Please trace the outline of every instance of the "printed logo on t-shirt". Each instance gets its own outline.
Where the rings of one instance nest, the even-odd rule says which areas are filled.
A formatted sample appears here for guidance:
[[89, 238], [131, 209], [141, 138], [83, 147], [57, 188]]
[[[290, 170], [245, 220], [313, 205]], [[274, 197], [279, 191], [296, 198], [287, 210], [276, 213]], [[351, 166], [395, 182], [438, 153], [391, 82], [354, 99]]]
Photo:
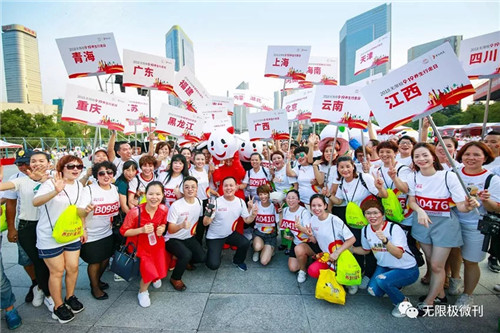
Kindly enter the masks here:
[[334, 240], [336, 241], [332, 242], [328, 245], [328, 249], [330, 253], [333, 253], [336, 249], [341, 247], [342, 246], [344, 242], [340, 240]]

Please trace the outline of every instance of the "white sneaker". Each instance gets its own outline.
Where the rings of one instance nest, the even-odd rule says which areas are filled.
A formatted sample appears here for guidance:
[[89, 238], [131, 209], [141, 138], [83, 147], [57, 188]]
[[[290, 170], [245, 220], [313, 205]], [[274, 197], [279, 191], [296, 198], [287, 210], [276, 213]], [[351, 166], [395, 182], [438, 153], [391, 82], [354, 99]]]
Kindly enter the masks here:
[[36, 286], [33, 289], [33, 295], [34, 295], [33, 299], [32, 304], [34, 307], [38, 307], [42, 305], [44, 301], [45, 295], [43, 291]]
[[494, 291], [500, 292], [500, 284], [497, 284], [493, 287]]
[[358, 288], [359, 289], [357, 285], [353, 286], [346, 286], [348, 290], [348, 292], [350, 295], [354, 295], [358, 292]]
[[463, 280], [450, 277], [449, 279], [449, 283], [448, 294], [450, 295], [457, 296], [462, 294], [463, 292]]
[[304, 271], [303, 270], [299, 270], [297, 278], [297, 282], [299, 283], [303, 283], [305, 282], [307, 277], [307, 273]]
[[157, 279], [159, 280], [154, 281], [152, 284], [155, 289], [159, 289], [162, 285], [162, 283], [161, 279]]
[[257, 262], [259, 261], [260, 253], [261, 252], [254, 252], [252, 258], [253, 262]]
[[[406, 317], [406, 313], [403, 313], [400, 308], [400, 304], [404, 302], [411, 302], [407, 299], [406, 298], [403, 302], [396, 304], [394, 308], [391, 313], [393, 317], [400, 318]], [[403, 309], [406, 311], [407, 309], [408, 308]]]
[[120, 276], [116, 274], [114, 274], [114, 281], [117, 282], [124, 282], [125, 280], [125, 282], [127, 281]]
[[361, 283], [358, 288], [363, 290], [367, 289], [368, 285], [370, 281], [370, 278], [366, 276], [363, 276]]
[[48, 310], [52, 313], [53, 313], [54, 309], [54, 302], [51, 296], [47, 297], [44, 297], [44, 301], [43, 301]]
[[151, 305], [150, 296], [149, 298], [149, 293], [146, 289], [146, 291], [138, 293], [138, 298], [139, 304], [140, 306], [145, 308], [150, 306]]
[[473, 296], [470, 296], [464, 293], [459, 296], [455, 303], [455, 306], [460, 307], [472, 307], [474, 304]]

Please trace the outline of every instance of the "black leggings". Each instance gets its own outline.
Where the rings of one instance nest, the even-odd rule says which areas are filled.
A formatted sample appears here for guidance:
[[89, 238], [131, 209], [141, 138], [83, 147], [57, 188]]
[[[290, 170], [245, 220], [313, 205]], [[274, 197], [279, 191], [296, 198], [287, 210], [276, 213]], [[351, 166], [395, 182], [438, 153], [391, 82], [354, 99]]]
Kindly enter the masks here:
[[219, 268], [221, 263], [221, 257], [223, 245], [226, 243], [232, 246], [236, 246], [237, 249], [233, 258], [233, 263], [239, 264], [244, 262], [250, 245], [250, 241], [239, 233], [235, 231], [226, 238], [214, 239], [206, 239], [207, 249], [208, 247], [206, 266], [210, 269], [215, 270]]
[[183, 274], [185, 270], [188, 263], [200, 263], [206, 261], [206, 255], [201, 246], [195, 238], [196, 237], [190, 237], [190, 238], [183, 240], [171, 238], [165, 243], [165, 247], [168, 252], [177, 257], [177, 262], [174, 270], [172, 274], [171, 278], [175, 280], [181, 280]]
[[50, 292], [48, 287], [48, 283], [50, 274], [49, 270], [44, 261], [44, 260], [39, 258], [38, 250], [36, 246], [37, 237], [36, 234], [36, 229], [37, 221], [32, 221], [20, 220], [18, 228], [18, 239], [19, 243], [26, 253], [34, 265], [35, 273], [39, 289], [43, 291], [46, 297], [50, 297]]

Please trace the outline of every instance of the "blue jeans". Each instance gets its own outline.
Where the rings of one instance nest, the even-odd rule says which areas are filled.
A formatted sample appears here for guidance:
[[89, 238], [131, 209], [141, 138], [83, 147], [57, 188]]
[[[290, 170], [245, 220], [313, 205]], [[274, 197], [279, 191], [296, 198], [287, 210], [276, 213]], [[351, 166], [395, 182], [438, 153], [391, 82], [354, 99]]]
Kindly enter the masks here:
[[377, 265], [374, 273], [368, 285], [368, 292], [373, 296], [381, 297], [386, 293], [395, 305], [403, 301], [405, 297], [399, 289], [415, 282], [419, 276], [419, 270], [417, 265], [408, 269], [393, 269], [380, 266]]
[[6, 309], [15, 303], [16, 300], [14, 295], [12, 291], [11, 285], [9, 280], [5, 274], [1, 253], [1, 247], [2, 237], [0, 233], [0, 289], [1, 299], [0, 308], [2, 309]]

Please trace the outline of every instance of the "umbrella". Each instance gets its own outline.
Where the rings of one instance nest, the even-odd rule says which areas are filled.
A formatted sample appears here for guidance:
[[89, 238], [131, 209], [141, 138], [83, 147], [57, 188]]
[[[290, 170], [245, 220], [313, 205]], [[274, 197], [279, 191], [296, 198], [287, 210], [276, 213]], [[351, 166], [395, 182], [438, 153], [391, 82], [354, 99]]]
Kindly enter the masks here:
[[23, 148], [23, 146], [18, 144], [14, 144], [6, 142], [7, 141], [0, 140], [0, 149], [15, 148]]

